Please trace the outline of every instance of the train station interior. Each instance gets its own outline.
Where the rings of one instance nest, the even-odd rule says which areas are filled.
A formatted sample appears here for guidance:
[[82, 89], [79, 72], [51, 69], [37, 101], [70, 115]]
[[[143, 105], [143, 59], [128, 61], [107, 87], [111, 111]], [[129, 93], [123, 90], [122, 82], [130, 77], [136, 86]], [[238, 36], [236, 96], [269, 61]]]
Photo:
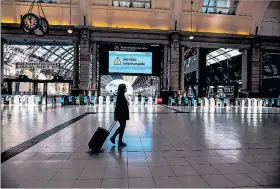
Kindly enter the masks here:
[[[280, 188], [280, 1], [273, 0], [61, 0], [1, 0], [1, 188], [245, 188]], [[122, 83], [127, 87], [125, 97], [129, 110], [129, 119], [126, 124], [123, 140], [127, 146], [118, 145], [119, 141], [114, 144], [109, 140], [120, 125], [118, 121], [111, 131], [110, 127], [116, 118], [115, 108], [119, 98], [118, 88]], [[89, 142], [93, 136], [101, 127], [110, 133], [99, 151], [95, 152]], [[92, 145], [97, 145], [96, 139]]]

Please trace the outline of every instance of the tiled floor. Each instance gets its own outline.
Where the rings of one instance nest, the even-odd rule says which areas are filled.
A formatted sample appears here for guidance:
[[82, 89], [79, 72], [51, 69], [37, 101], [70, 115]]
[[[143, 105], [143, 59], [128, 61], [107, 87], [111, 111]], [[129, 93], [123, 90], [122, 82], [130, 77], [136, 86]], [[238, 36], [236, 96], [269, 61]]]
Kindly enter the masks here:
[[280, 182], [278, 176], [280, 166], [280, 109], [266, 108], [259, 110], [244, 108], [223, 108], [217, 109], [181, 107], [174, 107], [180, 111], [189, 113], [177, 113], [173, 110], [161, 106], [155, 107], [146, 107], [134, 106], [130, 107], [130, 121], [128, 121], [124, 140], [129, 144], [126, 148], [118, 148], [107, 142], [103, 145], [104, 152], [93, 156], [86, 145], [98, 126], [108, 128], [113, 120], [113, 107], [82, 107], [74, 106], [43, 110], [39, 108], [17, 107], [9, 107], [4, 109], [7, 116], [2, 116], [2, 152], [14, 146], [73, 118], [86, 112], [97, 112], [97, 114], [90, 114], [66, 128], [1, 164], [1, 174], [2, 187], [17, 187], [28, 188], [32, 187], [61, 188], [75, 187], [80, 188], [118, 187], [123, 188], [150, 188], [157, 187], [166, 188], [197, 187], [201, 188], [214, 187], [268, 187], [279, 186]]

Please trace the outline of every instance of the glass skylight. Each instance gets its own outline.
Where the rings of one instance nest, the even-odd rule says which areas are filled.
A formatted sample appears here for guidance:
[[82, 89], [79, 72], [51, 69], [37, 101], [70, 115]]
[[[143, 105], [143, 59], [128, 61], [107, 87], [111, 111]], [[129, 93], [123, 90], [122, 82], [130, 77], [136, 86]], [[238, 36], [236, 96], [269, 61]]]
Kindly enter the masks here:
[[224, 60], [226, 60], [232, 57], [239, 56], [237, 55], [243, 54], [236, 49], [229, 49], [221, 48], [208, 54], [206, 60], [207, 60], [207, 64], [208, 66], [212, 64], [214, 64], [220, 62]]

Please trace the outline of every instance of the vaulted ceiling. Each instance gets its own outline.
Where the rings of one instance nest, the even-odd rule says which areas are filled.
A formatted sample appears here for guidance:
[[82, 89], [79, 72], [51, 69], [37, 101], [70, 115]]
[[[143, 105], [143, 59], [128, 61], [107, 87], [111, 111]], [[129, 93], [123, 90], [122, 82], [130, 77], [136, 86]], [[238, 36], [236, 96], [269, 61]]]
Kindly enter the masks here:
[[[215, 33], [224, 33], [250, 35], [254, 35], [258, 26], [258, 35], [276, 36], [280, 36], [280, 1], [264, 0], [193, 0], [193, 5], [191, 9], [191, 0], [98, 0], [72, 0], [72, 24], [77, 25], [83, 25], [97, 27], [129, 28], [150, 29], [171, 30], [175, 29], [175, 25], [178, 30]], [[69, 25], [70, 13], [70, 0], [41, 0], [47, 3], [42, 3], [46, 16], [51, 25]], [[1, 22], [6, 23], [20, 23], [20, 15], [27, 13], [31, 0], [5, 0], [1, 1], [2, 7], [2, 18]], [[227, 10], [226, 4], [230, 4], [234, 5], [234, 1], [236, 6], [234, 12]], [[194, 22], [191, 29], [191, 20]], [[34, 9], [35, 14], [38, 11]]]

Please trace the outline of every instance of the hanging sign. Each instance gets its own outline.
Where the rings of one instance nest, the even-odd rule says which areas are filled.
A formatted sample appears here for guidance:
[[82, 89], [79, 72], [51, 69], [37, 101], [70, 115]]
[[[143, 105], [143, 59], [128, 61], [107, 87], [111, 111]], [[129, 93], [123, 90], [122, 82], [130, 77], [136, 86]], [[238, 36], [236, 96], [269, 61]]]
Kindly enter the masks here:
[[58, 70], [63, 68], [61, 66], [60, 63], [44, 62], [17, 62], [16, 65], [16, 69], [42, 69], [46, 70], [51, 69]]

